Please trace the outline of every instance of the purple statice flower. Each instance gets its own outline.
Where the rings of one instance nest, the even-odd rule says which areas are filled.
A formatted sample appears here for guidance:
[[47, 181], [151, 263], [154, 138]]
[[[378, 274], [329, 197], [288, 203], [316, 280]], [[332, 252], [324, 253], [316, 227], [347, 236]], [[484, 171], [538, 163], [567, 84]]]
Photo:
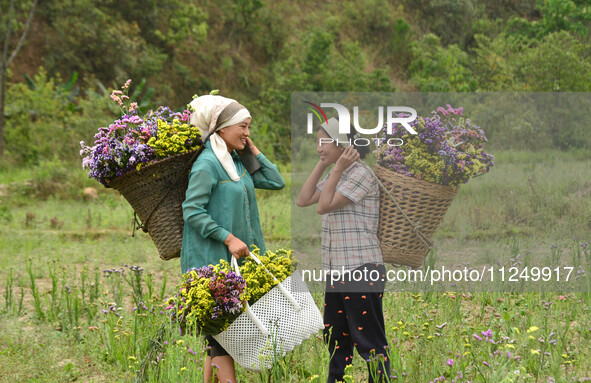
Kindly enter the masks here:
[[[137, 169], [141, 165], [147, 165], [157, 160], [154, 150], [147, 145], [148, 140], [153, 137], [157, 137], [158, 131], [158, 120], [171, 121], [176, 118], [185, 123], [189, 120], [190, 112], [185, 110], [181, 113], [174, 112], [168, 107], [162, 106], [155, 110], [150, 110], [143, 118], [137, 114], [137, 109], [131, 110], [108, 126], [99, 128], [98, 132], [94, 137], [94, 146], [87, 146], [84, 142], [80, 142], [81, 148], [80, 155], [84, 157], [82, 161], [82, 167], [89, 170], [89, 177], [95, 178], [104, 185], [108, 185], [110, 180]], [[192, 148], [195, 144], [200, 145], [202, 141], [198, 139], [189, 143]]]
[[[440, 107], [433, 111], [430, 117], [416, 119], [409, 124], [417, 133], [417, 135], [409, 135], [406, 129], [398, 125], [393, 126], [389, 135], [385, 128], [379, 135], [381, 143], [375, 152], [378, 165], [402, 174], [444, 185], [458, 185], [466, 182], [473, 177], [488, 172], [494, 164], [494, 157], [484, 152], [484, 144], [487, 140], [482, 129], [463, 116], [463, 108], [453, 108], [449, 104], [445, 107]], [[403, 141], [402, 145], [390, 147], [387, 143], [389, 138], [396, 138]], [[403, 113], [397, 116], [402, 117]]]

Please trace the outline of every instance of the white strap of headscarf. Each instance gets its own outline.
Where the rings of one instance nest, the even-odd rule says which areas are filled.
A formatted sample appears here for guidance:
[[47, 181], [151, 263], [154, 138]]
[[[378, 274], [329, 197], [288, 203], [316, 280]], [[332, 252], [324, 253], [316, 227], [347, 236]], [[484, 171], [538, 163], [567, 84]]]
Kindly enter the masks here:
[[193, 111], [190, 118], [190, 124], [196, 126], [201, 131], [202, 137], [210, 135], [209, 139], [213, 152], [232, 181], [239, 181], [240, 177], [237, 173], [236, 166], [224, 140], [220, 137], [217, 131], [225, 127], [240, 123], [251, 116], [247, 109], [241, 109], [231, 118], [216, 128], [217, 120], [220, 114], [226, 106], [235, 101], [235, 100], [215, 95], [206, 95], [194, 99], [190, 104]]
[[341, 145], [346, 147], [350, 146], [348, 135], [339, 133], [339, 121], [334, 117], [329, 119], [325, 122], [320, 125], [335, 142], [335, 144]]

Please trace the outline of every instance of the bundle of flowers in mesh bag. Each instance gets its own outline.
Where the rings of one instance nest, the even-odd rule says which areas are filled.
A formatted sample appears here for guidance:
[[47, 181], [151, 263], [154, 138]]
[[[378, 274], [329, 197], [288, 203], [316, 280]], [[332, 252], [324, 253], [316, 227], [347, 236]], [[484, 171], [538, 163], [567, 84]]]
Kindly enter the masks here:
[[200, 333], [208, 335], [219, 333], [225, 329], [244, 311], [245, 293], [246, 284], [244, 279], [234, 271], [230, 271], [222, 265], [208, 266], [190, 269], [182, 276], [182, 280], [175, 295], [168, 299], [168, 309], [172, 311], [172, 316], [186, 328], [196, 328]]
[[[211, 265], [189, 270], [184, 274], [175, 295], [168, 299], [168, 308], [172, 313], [172, 317], [179, 322], [186, 328], [195, 328], [200, 333], [207, 335], [214, 335], [223, 331], [244, 311], [246, 302], [253, 304], [264, 295], [293, 272], [291, 256], [291, 250], [279, 250], [275, 253], [268, 251], [263, 256], [259, 257], [264, 266], [275, 276], [276, 280], [264, 268], [249, 257], [245, 258], [240, 268], [240, 275], [234, 271], [228, 262], [222, 261], [216, 265]], [[254, 248], [253, 254], [258, 255], [259, 249]]]

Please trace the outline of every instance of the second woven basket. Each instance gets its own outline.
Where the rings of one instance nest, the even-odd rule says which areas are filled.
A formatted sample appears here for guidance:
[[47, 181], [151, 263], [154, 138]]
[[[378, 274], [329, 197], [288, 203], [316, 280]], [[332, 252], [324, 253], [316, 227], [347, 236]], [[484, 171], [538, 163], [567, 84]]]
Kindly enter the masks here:
[[420, 268], [426, 255], [429, 251], [431, 239], [460, 188], [436, 184], [404, 175], [376, 165], [373, 171], [383, 185], [396, 200], [398, 204], [383, 190], [380, 191], [380, 214], [378, 234], [381, 244], [382, 255], [385, 263], [390, 263], [409, 266], [413, 268]]
[[109, 186], [119, 191], [130, 204], [139, 217], [143, 226], [147, 228], [161, 258], [167, 260], [180, 256], [184, 223], [182, 212], [182, 205], [188, 185], [188, 176], [197, 151], [191, 151], [155, 163], [111, 180]]

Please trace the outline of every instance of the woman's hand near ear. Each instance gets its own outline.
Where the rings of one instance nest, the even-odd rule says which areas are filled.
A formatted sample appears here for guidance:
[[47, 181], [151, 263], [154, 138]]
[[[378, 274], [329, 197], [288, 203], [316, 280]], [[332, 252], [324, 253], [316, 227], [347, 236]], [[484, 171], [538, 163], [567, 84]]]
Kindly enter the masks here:
[[360, 158], [360, 153], [352, 146], [348, 146], [343, 152], [337, 161], [335, 165], [335, 170], [339, 171], [343, 171], [349, 167], [349, 166]]
[[253, 143], [251, 139], [248, 137], [246, 138], [247, 144], [252, 152], [254, 156], [256, 156], [261, 153], [260, 152]]

